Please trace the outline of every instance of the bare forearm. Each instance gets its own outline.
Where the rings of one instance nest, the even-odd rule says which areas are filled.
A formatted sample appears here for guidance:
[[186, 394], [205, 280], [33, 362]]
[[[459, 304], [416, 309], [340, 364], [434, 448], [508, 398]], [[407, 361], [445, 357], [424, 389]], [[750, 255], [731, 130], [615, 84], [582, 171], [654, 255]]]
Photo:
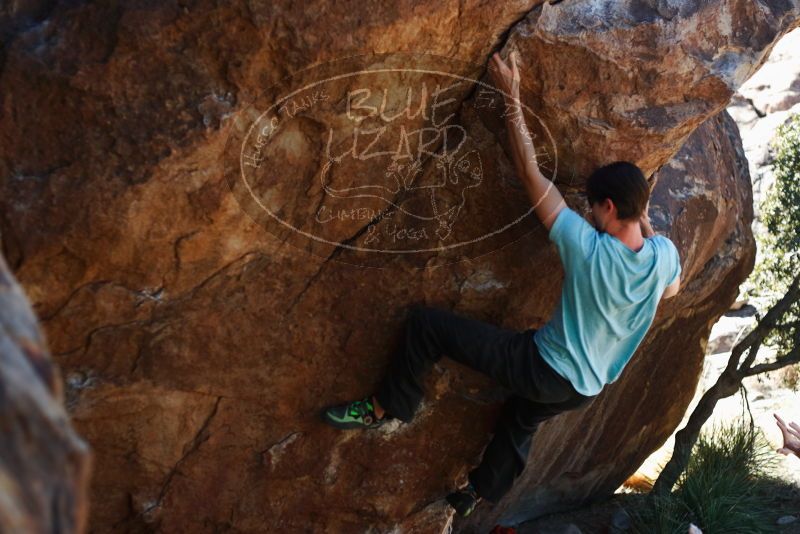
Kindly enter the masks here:
[[541, 201], [550, 188], [554, 187], [553, 183], [543, 176], [538, 166], [535, 149], [532, 139], [519, 106], [514, 104], [506, 104], [505, 118], [514, 161], [518, 174], [528, 191], [534, 205]]
[[510, 121], [506, 120], [506, 124], [509, 130], [509, 138], [511, 141], [511, 153], [517, 176], [521, 179], [525, 176], [525, 167], [523, 161], [523, 157], [511, 136], [510, 127], [508, 127], [509, 122]]
[[516, 155], [515, 162], [519, 166], [517, 170], [521, 178], [532, 178], [541, 175], [536, 158], [536, 151], [529, 131], [519, 104], [509, 103], [507, 101], [504, 115], [512, 147]]

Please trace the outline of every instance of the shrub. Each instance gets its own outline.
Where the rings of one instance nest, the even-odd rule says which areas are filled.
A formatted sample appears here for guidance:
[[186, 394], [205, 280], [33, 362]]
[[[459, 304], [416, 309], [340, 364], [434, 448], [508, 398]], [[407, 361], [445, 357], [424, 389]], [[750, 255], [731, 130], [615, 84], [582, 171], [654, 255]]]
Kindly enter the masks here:
[[[794, 114], [777, 131], [771, 144], [776, 156], [772, 165], [775, 175], [775, 182], [767, 191], [760, 207], [760, 216], [766, 231], [755, 235], [759, 249], [759, 259], [746, 286], [745, 295], [764, 297], [767, 309], [783, 296], [796, 273], [800, 272], [800, 114]], [[778, 353], [787, 353], [794, 345], [793, 338], [800, 319], [800, 311], [796, 305], [785, 316], [784, 324], [795, 326], [774, 329], [765, 337], [764, 344], [776, 348]]]
[[771, 489], [777, 461], [772, 447], [760, 430], [739, 420], [702, 433], [694, 447], [688, 467], [681, 476], [674, 492], [663, 496], [654, 496], [640, 508], [631, 512], [634, 531], [643, 533], [686, 534], [690, 522], [700, 527], [704, 534], [727, 533], [744, 533], [753, 534], [774, 532], [775, 512], [775, 499]]

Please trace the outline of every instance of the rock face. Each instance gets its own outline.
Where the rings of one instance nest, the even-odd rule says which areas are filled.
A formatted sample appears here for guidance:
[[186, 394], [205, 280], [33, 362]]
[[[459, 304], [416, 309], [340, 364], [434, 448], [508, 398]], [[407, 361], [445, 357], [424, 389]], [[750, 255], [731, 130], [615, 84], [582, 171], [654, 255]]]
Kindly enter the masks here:
[[567, 5], [548, 6], [533, 12], [513, 29], [507, 46], [519, 49], [527, 76], [523, 84], [537, 97], [534, 108], [545, 120], [558, 144], [559, 159], [566, 167], [564, 173], [583, 179], [598, 163], [624, 159], [634, 161], [649, 175], [668, 159], [702, 121], [724, 109], [733, 93], [762, 65], [776, 40], [797, 23], [798, 7], [797, 1], [765, 2], [717, 1], [712, 2], [623, 0], [571, 2]]
[[[547, 170], [576, 209], [583, 209], [576, 192], [589, 169], [616, 159], [632, 159], [653, 175], [652, 223], [680, 247], [684, 276], [682, 293], [662, 306], [651, 332], [623, 376], [586, 409], [546, 422], [534, 441], [529, 470], [506, 499], [456, 527], [466, 531], [513, 522], [604, 495], [616, 488], [674, 429], [695, 389], [710, 325], [729, 305], [752, 266], [751, 193], [735, 127], [721, 111], [734, 91], [762, 62], [776, 40], [799, 21], [797, 2], [729, 0], [686, 2], [519, 2], [487, 7], [467, 2], [431, 5], [331, 3], [210, 6], [63, 5], [6, 13], [1, 27], [6, 46], [1, 66], [0, 223], [3, 250], [43, 321], [57, 361], [67, 370], [69, 412], [96, 452], [91, 523], [94, 528], [172, 532], [269, 531], [442, 531], [450, 520], [436, 502], [462, 479], [488, 441], [504, 392], [487, 379], [444, 358], [427, 379], [428, 396], [413, 424], [367, 433], [339, 432], [319, 421], [322, 407], [370, 393], [385, 369], [409, 303], [423, 301], [511, 328], [541, 327], [558, 300], [562, 275], [557, 254], [534, 215], [506, 155], [504, 125], [480, 88], [462, 87], [446, 107], [470, 141], [453, 167], [430, 155], [417, 160], [423, 170], [340, 159], [329, 176], [319, 147], [334, 128], [340, 144], [356, 131], [340, 78], [330, 76], [319, 107], [297, 106], [266, 139], [256, 189], [246, 196], [234, 168], [256, 117], [289, 73], [305, 81], [349, 54], [427, 53], [454, 58], [448, 75], [475, 76], [493, 48], [521, 50], [525, 100]], [[401, 76], [367, 80], [376, 93], [387, 88], [393, 106], [404, 99], [410, 56], [390, 55], [373, 64], [406, 66]], [[468, 248], [446, 247], [454, 237], [467, 244], [480, 230], [502, 228], [507, 220], [515, 223]], [[323, 239], [318, 215], [334, 200], [340, 213]], [[381, 253], [365, 250], [374, 230], [396, 246]], [[453, 172], [436, 191], [429, 186], [443, 167]], [[343, 190], [381, 194], [331, 198]], [[396, 134], [373, 146], [398, 146]], [[270, 210], [270, 217], [251, 211], [257, 205]], [[405, 133], [421, 126], [410, 117]]]
[[72, 428], [63, 405], [63, 388], [57, 368], [52, 364], [45, 342], [29, 304], [17, 282], [10, 273], [4, 259], [0, 256], [0, 415], [1, 438], [0, 445], [0, 532], [26, 532], [83, 532], [87, 521], [90, 459], [89, 449]]

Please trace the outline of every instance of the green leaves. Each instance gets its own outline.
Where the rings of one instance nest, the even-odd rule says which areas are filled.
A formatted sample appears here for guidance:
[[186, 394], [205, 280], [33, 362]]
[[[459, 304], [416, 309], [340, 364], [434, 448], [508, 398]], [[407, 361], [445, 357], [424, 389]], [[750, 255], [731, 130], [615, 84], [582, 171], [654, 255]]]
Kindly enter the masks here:
[[[767, 191], [760, 207], [760, 216], [766, 232], [762, 235], [757, 232], [758, 260], [751, 276], [746, 285], [745, 295], [763, 298], [765, 310], [784, 295], [792, 279], [800, 270], [800, 114], [795, 114], [784, 124], [779, 127], [771, 143], [776, 157], [772, 165], [776, 181]], [[798, 334], [797, 322], [800, 317], [800, 306], [796, 305], [785, 315], [781, 323], [785, 326], [771, 331], [765, 339], [765, 344], [776, 349], [778, 354], [784, 354], [797, 344]]]

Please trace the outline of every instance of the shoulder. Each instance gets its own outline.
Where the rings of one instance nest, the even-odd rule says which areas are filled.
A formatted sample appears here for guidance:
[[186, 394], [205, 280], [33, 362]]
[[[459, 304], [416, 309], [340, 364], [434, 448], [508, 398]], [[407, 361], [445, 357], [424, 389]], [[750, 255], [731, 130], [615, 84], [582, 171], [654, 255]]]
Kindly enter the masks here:
[[551, 239], [556, 235], [560, 233], [565, 229], [572, 228], [577, 228], [584, 231], [589, 229], [594, 230], [594, 227], [583, 217], [570, 207], [566, 205], [557, 212], [549, 230], [549, 235]]
[[678, 250], [675, 244], [668, 237], [658, 234], [656, 234], [650, 238], [659, 248], [669, 253], [673, 253], [677, 255]]
[[674, 242], [667, 237], [662, 235], [655, 235], [650, 238], [656, 251], [655, 256], [655, 261], [662, 265], [664, 270], [673, 273], [681, 268], [681, 257], [678, 249]]
[[598, 233], [595, 228], [581, 215], [571, 208], [565, 206], [557, 214], [548, 234], [549, 239], [555, 246], [558, 251], [565, 269], [569, 270], [591, 254], [597, 248]]
[[664, 236], [657, 235], [652, 238], [660, 250], [657, 256], [657, 260], [664, 277], [667, 281], [667, 286], [675, 282], [682, 270], [680, 254], [677, 247], [672, 240]]
[[557, 224], [563, 224], [565, 220], [570, 218], [575, 215], [577, 215], [570, 207], [565, 204], [561, 208], [557, 210], [553, 219], [550, 226], [550, 230], [552, 233], [553, 227]]

